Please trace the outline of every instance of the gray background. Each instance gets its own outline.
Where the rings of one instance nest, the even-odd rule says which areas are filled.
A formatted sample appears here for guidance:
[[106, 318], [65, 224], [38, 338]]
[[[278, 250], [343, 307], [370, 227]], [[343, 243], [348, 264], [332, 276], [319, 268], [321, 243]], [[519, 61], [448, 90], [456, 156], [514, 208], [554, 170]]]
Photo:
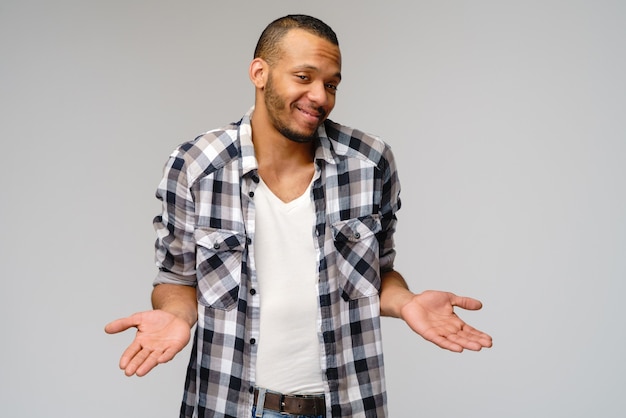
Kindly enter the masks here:
[[463, 315], [467, 321], [494, 335], [495, 347], [478, 353], [451, 354], [428, 344], [397, 320], [385, 319], [383, 327], [391, 417], [619, 417], [626, 407], [624, 393], [626, 325], [621, 305], [626, 285], [626, 117], [626, 3], [619, 1], [415, 1], [399, 2], [320, 1], [314, 2], [1, 0], [0, 5], [0, 132], [3, 159], [0, 169], [2, 252], [0, 407], [2, 417], [177, 417], [188, 351], [143, 378], [125, 378], [116, 363], [133, 334], [106, 336], [102, 327], [112, 319], [148, 308], [153, 274], [151, 220], [160, 207], [153, 197], [167, 155], [178, 143], [240, 117], [252, 103], [253, 89], [247, 78], [247, 67], [260, 30], [272, 19], [293, 12], [311, 13], [327, 21], [338, 33], [344, 56], [343, 78], [333, 119], [384, 137], [396, 152], [403, 186], [397, 264], [414, 290], [442, 289], [483, 299], [484, 310]]

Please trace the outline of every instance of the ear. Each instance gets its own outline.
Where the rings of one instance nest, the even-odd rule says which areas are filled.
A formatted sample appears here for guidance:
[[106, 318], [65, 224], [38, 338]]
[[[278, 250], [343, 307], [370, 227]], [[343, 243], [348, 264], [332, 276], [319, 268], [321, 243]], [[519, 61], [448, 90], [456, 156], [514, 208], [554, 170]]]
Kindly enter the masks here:
[[260, 58], [255, 58], [251, 63], [249, 69], [249, 75], [250, 79], [257, 89], [263, 89], [266, 83], [269, 72], [269, 66], [266, 61]]

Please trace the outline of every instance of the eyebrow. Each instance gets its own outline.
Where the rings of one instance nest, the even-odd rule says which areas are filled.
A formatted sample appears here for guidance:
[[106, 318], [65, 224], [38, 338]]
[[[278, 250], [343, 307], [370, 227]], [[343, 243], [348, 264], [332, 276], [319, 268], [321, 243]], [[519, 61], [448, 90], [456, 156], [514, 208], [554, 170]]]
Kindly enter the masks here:
[[[300, 65], [295, 67], [294, 70], [300, 71], [305, 70], [320, 72], [320, 69], [314, 65], [304, 64], [305, 65]], [[337, 71], [333, 76], [339, 80], [341, 80], [342, 79], [341, 72]]]

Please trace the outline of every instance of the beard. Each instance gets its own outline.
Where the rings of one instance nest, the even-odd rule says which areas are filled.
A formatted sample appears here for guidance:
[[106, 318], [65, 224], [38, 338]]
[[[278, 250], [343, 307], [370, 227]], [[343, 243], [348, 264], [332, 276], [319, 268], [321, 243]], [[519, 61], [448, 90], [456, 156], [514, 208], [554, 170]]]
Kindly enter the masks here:
[[[285, 120], [280, 118], [280, 114], [286, 107], [285, 101], [283, 99], [276, 91], [273, 85], [272, 76], [271, 73], [265, 86], [264, 97], [265, 105], [268, 111], [268, 114], [273, 125], [278, 132], [289, 140], [299, 143], [307, 143], [317, 139], [317, 126], [311, 133], [303, 133], [291, 128]], [[324, 120], [327, 112], [321, 108], [314, 109], [321, 115], [320, 120]]]

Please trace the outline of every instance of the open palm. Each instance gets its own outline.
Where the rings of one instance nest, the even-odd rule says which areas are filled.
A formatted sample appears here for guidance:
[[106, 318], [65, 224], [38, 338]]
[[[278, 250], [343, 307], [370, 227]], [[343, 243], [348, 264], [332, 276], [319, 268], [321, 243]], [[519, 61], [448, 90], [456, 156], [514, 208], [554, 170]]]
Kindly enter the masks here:
[[141, 376], [145, 375], [157, 365], [169, 361], [186, 346], [190, 338], [190, 327], [188, 323], [172, 314], [161, 310], [152, 310], [138, 313], [109, 323], [105, 328], [106, 333], [118, 333], [133, 327], [138, 329], [134, 340], [124, 352], [120, 360], [120, 368], [124, 370], [126, 375], [130, 376], [134, 374]]
[[420, 294], [416, 294], [402, 309], [401, 314], [405, 322], [417, 333], [427, 340], [443, 348], [456, 352], [461, 352], [465, 349], [478, 351], [485, 347], [491, 347], [492, 341], [490, 336], [470, 326], [458, 317], [454, 311], [454, 306], [470, 310], [479, 310], [482, 306], [481, 302], [475, 299], [457, 296], [451, 292], [431, 291], [426, 291]]

